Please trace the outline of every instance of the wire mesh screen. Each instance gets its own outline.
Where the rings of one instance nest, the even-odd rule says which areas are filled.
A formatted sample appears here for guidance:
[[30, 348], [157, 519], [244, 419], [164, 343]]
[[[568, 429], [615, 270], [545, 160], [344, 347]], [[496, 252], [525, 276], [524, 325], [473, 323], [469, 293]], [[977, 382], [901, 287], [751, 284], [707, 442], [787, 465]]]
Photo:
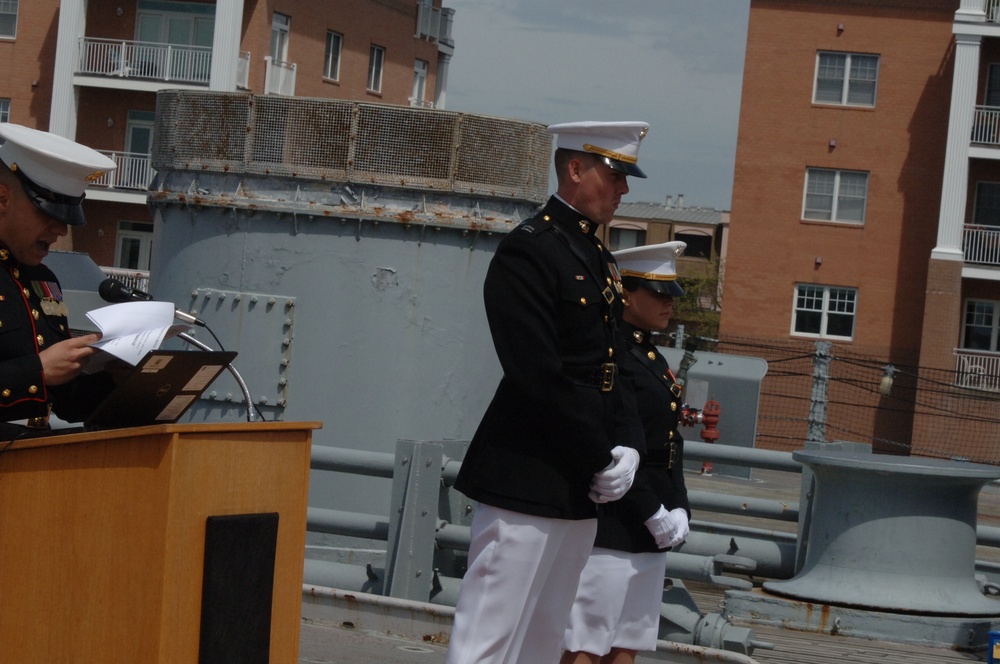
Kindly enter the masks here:
[[551, 158], [551, 137], [542, 124], [437, 110], [339, 100], [188, 91], [166, 91], [158, 94], [153, 166], [158, 169], [208, 171], [284, 176], [506, 197], [538, 203], [546, 199]]
[[[843, 440], [870, 444], [881, 453], [960, 459], [1000, 465], [1000, 392], [963, 387], [963, 376], [959, 372], [921, 367], [853, 353], [847, 347], [831, 346], [825, 358], [819, 357], [817, 343], [790, 341], [786, 343], [748, 338], [726, 338], [709, 350], [764, 358], [769, 366], [762, 382], [755, 445], [760, 448], [790, 451], [801, 449], [808, 438], [825, 442]], [[725, 403], [719, 427], [724, 427]]]

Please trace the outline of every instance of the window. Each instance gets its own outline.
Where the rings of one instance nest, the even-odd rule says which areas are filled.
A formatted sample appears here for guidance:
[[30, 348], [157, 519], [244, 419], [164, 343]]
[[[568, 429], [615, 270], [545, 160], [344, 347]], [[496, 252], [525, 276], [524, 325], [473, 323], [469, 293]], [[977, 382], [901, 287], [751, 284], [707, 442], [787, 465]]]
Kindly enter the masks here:
[[281, 62], [287, 61], [287, 55], [290, 30], [290, 17], [276, 12], [272, 16], [271, 47], [271, 56], [273, 60]]
[[18, 7], [18, 0], [0, 0], [0, 38], [14, 38], [16, 34]]
[[11, 100], [8, 98], [0, 98], [0, 122], [9, 122]]
[[641, 229], [637, 229], [625, 227], [611, 227], [609, 233], [609, 246], [610, 250], [615, 251], [645, 245], [646, 239], [646, 231]]
[[832, 170], [811, 168], [807, 169], [805, 197], [803, 215], [803, 219], [860, 223], [864, 223], [867, 192], [868, 176], [867, 172]]
[[801, 284], [796, 287], [792, 330], [792, 334], [830, 338], [851, 339], [853, 335], [857, 294], [857, 289], [851, 288]]
[[384, 48], [373, 44], [370, 48], [370, 59], [368, 71], [368, 79], [367, 88], [369, 92], [381, 93], [382, 78], [385, 50]]
[[125, 154], [119, 157], [119, 167], [114, 175], [116, 186], [129, 189], [146, 190], [155, 174], [151, 166], [150, 156], [152, 151], [155, 112], [129, 110], [126, 128]]
[[339, 80], [339, 71], [343, 37], [341, 34], [333, 31], [327, 31], [326, 46], [323, 78], [334, 80]]
[[427, 106], [425, 99], [425, 94], [426, 82], [428, 71], [428, 62], [420, 59], [415, 60], [412, 93], [410, 100], [412, 106]]
[[987, 83], [984, 98], [984, 102], [986, 106], [995, 107], [1000, 107], [1000, 64], [994, 63], [990, 63], [988, 67]]
[[1000, 182], [978, 182], [976, 186], [973, 216], [973, 225], [1000, 226]]
[[819, 52], [817, 56], [816, 77], [814, 93], [814, 103], [832, 104], [873, 107], [875, 103], [879, 60], [879, 56], [845, 53]]
[[962, 348], [973, 350], [979, 350], [996, 352], [998, 348], [997, 344], [998, 336], [998, 323], [1000, 323], [1000, 302], [985, 300], [967, 300], [965, 307]]
[[[185, 81], [208, 82], [211, 66], [211, 51], [207, 48], [187, 48], [192, 47], [212, 47], [214, 35], [214, 5], [185, 2], [158, 2], [154, 0], [140, 0], [137, 7], [135, 38], [140, 44], [128, 47], [123, 54], [115, 49], [115, 68], [119, 69], [126, 64], [118, 59], [125, 57], [128, 61], [128, 73], [140, 76]], [[168, 57], [162, 49], [162, 43], [182, 48], [170, 50]]]
[[687, 257], [693, 257], [707, 259], [712, 258], [712, 243], [713, 239], [710, 235], [687, 232], [676, 232], [673, 240], [682, 241], [686, 243], [686, 247], [683, 255]]
[[121, 221], [118, 228], [116, 257], [115, 262], [116, 267], [134, 270], [149, 271], [150, 259], [153, 232], [153, 225], [149, 223], [125, 221]]

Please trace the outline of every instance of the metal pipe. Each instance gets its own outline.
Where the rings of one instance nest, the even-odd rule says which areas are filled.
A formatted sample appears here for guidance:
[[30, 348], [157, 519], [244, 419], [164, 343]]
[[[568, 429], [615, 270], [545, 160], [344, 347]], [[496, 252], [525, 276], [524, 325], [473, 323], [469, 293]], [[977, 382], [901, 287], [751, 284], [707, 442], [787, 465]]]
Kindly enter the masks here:
[[711, 444], [693, 440], [685, 440], [684, 445], [684, 459], [717, 461], [737, 465], [798, 473], [802, 473], [802, 465], [793, 459], [791, 453], [778, 451], [757, 449], [750, 447], [740, 447], [729, 445]]
[[393, 476], [395, 464], [395, 458], [393, 454], [318, 445], [313, 445], [311, 452], [311, 469], [318, 470], [340, 472], [365, 476], [389, 478]]
[[307, 531], [341, 535], [384, 541], [388, 540], [389, 525], [387, 517], [320, 508], [308, 507], [307, 512]]
[[976, 530], [977, 540], [977, 544], [987, 546], [1000, 547], [1000, 527], [984, 526], [977, 525]]
[[688, 496], [693, 510], [753, 517], [759, 517], [791, 522], [797, 522], [799, 515], [799, 504], [767, 499], [751, 498], [697, 490], [688, 490]]

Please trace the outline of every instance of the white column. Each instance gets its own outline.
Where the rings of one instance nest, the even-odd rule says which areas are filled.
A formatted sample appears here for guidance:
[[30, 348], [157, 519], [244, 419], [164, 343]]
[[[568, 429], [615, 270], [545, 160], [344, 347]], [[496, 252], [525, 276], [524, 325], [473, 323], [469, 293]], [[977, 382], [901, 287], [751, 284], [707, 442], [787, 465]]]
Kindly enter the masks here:
[[985, 8], [986, 0], [961, 0], [960, 7], [956, 12], [956, 20], [968, 20], [981, 22], [985, 22]]
[[969, 151], [975, 107], [981, 37], [977, 35], [956, 34], [953, 83], [943, 178], [941, 203], [938, 226], [937, 245], [931, 254], [932, 258], [950, 260], [964, 260], [962, 244], [967, 194], [969, 167]]
[[447, 7], [441, 7], [440, 29], [438, 39], [438, 52], [435, 81], [434, 107], [438, 109], [444, 109], [446, 105], [446, 97], [450, 59], [454, 52], [454, 43], [452, 35], [452, 27], [454, 19], [455, 10]]
[[80, 39], [85, 35], [86, 25], [86, 10], [87, 0], [63, 0], [60, 4], [50, 109], [50, 114], [48, 131], [75, 140], [77, 127], [78, 97], [73, 81], [77, 63]]
[[240, 36], [244, 6], [244, 0], [217, 0], [213, 40], [213, 48], [209, 87], [213, 91], [235, 91], [237, 87], [238, 61], [240, 50]]
[[434, 109], [445, 109], [448, 71], [451, 55], [442, 52], [438, 52], [437, 67], [435, 82], [435, 88]]

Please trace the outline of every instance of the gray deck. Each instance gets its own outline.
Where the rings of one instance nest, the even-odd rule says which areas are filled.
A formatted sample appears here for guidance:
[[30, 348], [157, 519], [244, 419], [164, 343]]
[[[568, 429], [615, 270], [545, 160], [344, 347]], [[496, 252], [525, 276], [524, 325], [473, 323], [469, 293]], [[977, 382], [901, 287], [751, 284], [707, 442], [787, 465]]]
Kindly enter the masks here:
[[[751, 657], [760, 664], [830, 664], [848, 662], [863, 664], [939, 664], [953, 662], [986, 662], [986, 651], [972, 653], [909, 644], [893, 643], [794, 631], [770, 626], [745, 624], [754, 630], [757, 640], [773, 644], [775, 649], [756, 649]], [[299, 664], [355, 664], [359, 662], [394, 664], [442, 664], [445, 659], [446, 645], [414, 638], [403, 638], [383, 631], [346, 628], [327, 621], [303, 620]], [[688, 475], [688, 488], [798, 502], [798, 477], [787, 473], [756, 470], [751, 480]], [[704, 584], [685, 583], [701, 612], [719, 612], [723, 599], [723, 591]], [[989, 485], [980, 495], [980, 524], [1000, 526], [1000, 489]], [[636, 660], [640, 664], [669, 661], [662, 653], [644, 653]], [[999, 555], [996, 550], [979, 547], [978, 558], [993, 560]], [[711, 515], [711, 520], [728, 521], [724, 515]], [[746, 519], [734, 517], [738, 523], [747, 523]], [[794, 524], [787, 524], [788, 529], [794, 530]]]
[[[759, 640], [774, 644], [774, 650], [757, 649], [751, 657], [760, 664], [841, 664], [845, 662], [860, 664], [942, 664], [950, 662], [985, 662], [986, 653], [962, 653], [950, 650], [798, 632], [763, 626], [752, 626]], [[398, 664], [443, 664], [447, 646], [368, 631], [304, 622], [302, 626], [299, 664], [344, 664], [373, 663]], [[691, 591], [699, 606], [716, 604], [722, 598], [718, 593]], [[670, 661], [648, 652], [637, 659], [640, 664]]]

